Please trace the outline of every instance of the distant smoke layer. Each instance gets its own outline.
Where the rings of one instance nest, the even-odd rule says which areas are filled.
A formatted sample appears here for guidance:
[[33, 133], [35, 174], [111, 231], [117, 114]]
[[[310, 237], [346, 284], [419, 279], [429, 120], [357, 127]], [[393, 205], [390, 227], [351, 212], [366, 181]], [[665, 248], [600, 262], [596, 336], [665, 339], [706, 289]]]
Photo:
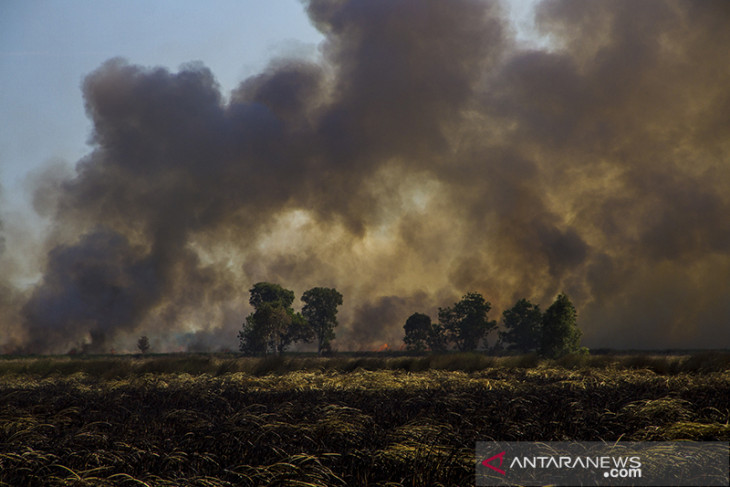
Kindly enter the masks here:
[[[432, 315], [469, 291], [479, 291], [493, 304], [492, 319], [522, 296], [547, 307], [558, 293], [565, 290], [576, 304], [585, 344], [592, 347], [730, 347], [730, 1], [546, 1], [538, 7], [537, 24], [551, 46], [543, 50], [520, 50], [500, 5], [483, 0], [313, 0], [304, 5], [312, 21], [326, 37], [320, 62], [292, 59], [274, 61], [265, 72], [243, 81], [225, 102], [212, 73], [202, 65], [190, 64], [176, 73], [110, 60], [86, 78], [83, 87], [87, 111], [94, 124], [93, 151], [78, 163], [72, 177], [49, 171], [37, 184], [36, 206], [54, 218], [40, 282], [26, 292], [0, 283], [5, 348], [35, 352], [64, 352], [80, 345], [90, 350], [133, 349], [138, 335], [149, 335], [156, 350], [238, 348], [236, 332], [248, 311], [248, 289], [257, 281], [277, 282], [298, 294], [314, 286], [336, 287], [344, 296], [335, 349], [372, 349], [401, 339], [404, 320], [416, 310]], [[10, 262], [10, 245], [0, 259]]]

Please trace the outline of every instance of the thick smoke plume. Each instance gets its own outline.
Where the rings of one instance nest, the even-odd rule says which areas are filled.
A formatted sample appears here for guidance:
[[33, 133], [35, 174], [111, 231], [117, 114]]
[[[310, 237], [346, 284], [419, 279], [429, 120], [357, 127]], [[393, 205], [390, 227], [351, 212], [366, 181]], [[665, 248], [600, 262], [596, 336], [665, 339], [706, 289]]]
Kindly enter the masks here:
[[559, 291], [567, 292], [577, 306], [585, 344], [594, 347], [730, 347], [730, 49], [730, 4], [725, 1], [544, 1], [537, 9], [536, 24], [547, 41], [545, 48], [521, 49], [500, 4], [483, 0], [312, 0], [304, 5], [312, 21], [325, 36], [321, 60], [279, 59], [224, 98], [210, 70], [192, 63], [175, 73], [112, 59], [87, 77], [82, 87], [93, 128], [93, 151], [77, 164], [73, 176], [47, 176], [36, 192], [37, 205], [50, 212], [53, 221], [40, 281], [25, 293], [3, 284], [4, 330], [12, 330], [19, 350], [60, 353], [81, 345], [91, 350], [131, 347], [137, 335], [147, 334], [159, 348], [237, 346], [235, 333], [247, 312], [248, 288], [258, 280], [277, 282], [300, 293], [313, 286], [335, 287], [345, 295], [336, 349], [368, 349], [401, 338], [404, 320], [415, 311], [434, 313], [468, 291], [480, 291], [493, 305], [492, 319], [522, 296], [547, 306]]

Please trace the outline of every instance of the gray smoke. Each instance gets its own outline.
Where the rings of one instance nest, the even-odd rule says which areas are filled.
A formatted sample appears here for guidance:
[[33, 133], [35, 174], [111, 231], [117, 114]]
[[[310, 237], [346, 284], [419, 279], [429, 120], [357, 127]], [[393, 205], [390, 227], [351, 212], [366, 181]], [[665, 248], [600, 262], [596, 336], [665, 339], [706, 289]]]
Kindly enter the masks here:
[[258, 280], [274, 281], [301, 293], [312, 286], [334, 286], [345, 295], [335, 348], [369, 349], [399, 339], [405, 319], [416, 310], [433, 314], [468, 291], [479, 291], [493, 304], [492, 319], [522, 296], [547, 306], [559, 291], [568, 292], [578, 309], [585, 345], [596, 347], [726, 347], [730, 345], [730, 60], [730, 5], [724, 1], [544, 1], [537, 10], [537, 25], [551, 41], [547, 49], [520, 50], [498, 3], [476, 0], [314, 0], [304, 4], [313, 23], [326, 37], [321, 62], [278, 58], [263, 72], [242, 82], [226, 103], [211, 71], [199, 64], [186, 65], [176, 73], [112, 59], [87, 77], [83, 86], [87, 111], [94, 125], [93, 151], [77, 164], [74, 176], [47, 177], [35, 196], [54, 217], [42, 279], [15, 310], [22, 317], [9, 326], [22, 330], [24, 351], [63, 351], [80, 344], [94, 350], [106, 350], [138, 334], [168, 338], [189, 347], [238, 346], [234, 332], [248, 311], [247, 289]]

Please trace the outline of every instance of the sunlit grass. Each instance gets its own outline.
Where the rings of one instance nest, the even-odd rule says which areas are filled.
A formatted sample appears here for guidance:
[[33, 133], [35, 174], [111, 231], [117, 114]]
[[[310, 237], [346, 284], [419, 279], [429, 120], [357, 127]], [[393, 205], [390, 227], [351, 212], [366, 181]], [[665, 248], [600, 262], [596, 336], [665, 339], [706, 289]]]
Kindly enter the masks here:
[[569, 356], [553, 362], [532, 355], [493, 357], [476, 354], [460, 355], [340, 357], [288, 356], [260, 358], [202, 355], [4, 358], [0, 362], [0, 485], [183, 485], [187, 486], [272, 485], [472, 485], [475, 441], [638, 440], [730, 440], [730, 370], [726, 356], [717, 353], [698, 356]]
[[66, 356], [38, 357], [10, 357], [0, 358], [0, 375], [26, 374], [43, 377], [68, 376], [79, 372], [97, 378], [111, 379], [153, 374], [178, 373], [220, 375], [241, 372], [258, 376], [270, 374], [284, 374], [294, 371], [327, 371], [348, 372], [356, 370], [401, 370], [411, 372], [438, 370], [472, 372], [497, 368], [515, 369], [550, 368], [579, 369], [623, 369], [650, 370], [658, 374], [669, 375], [684, 373], [703, 373], [730, 369], [730, 353], [709, 352], [687, 355], [594, 355], [580, 354], [568, 355], [556, 360], [542, 359], [534, 354], [496, 357], [478, 353], [444, 354], [434, 354], [421, 356], [370, 356], [356, 357], [348, 356], [326, 357], [291, 355], [260, 357], [245, 357], [234, 354], [182, 354], [135, 356]]

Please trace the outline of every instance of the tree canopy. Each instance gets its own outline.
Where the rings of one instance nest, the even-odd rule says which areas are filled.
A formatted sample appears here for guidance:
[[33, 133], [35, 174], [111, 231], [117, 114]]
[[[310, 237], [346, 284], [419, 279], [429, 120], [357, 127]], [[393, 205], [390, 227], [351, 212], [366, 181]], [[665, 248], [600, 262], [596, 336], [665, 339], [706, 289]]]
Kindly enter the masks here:
[[472, 351], [478, 348], [481, 342], [490, 331], [496, 327], [496, 321], [487, 320], [487, 314], [491, 307], [491, 303], [487, 302], [481, 294], [476, 292], [469, 292], [463, 296], [461, 300], [450, 307], [439, 309], [439, 322], [446, 337], [446, 341], [455, 345], [459, 351]]
[[310, 341], [312, 337], [312, 330], [303, 316], [299, 313], [295, 313], [291, 306], [294, 300], [294, 292], [283, 288], [279, 285], [265, 282], [261, 282], [254, 285], [250, 290], [250, 303], [255, 309], [246, 319], [239, 334], [240, 350], [249, 353], [281, 353], [294, 341]]
[[427, 315], [416, 312], [407, 319], [403, 328], [405, 333], [404, 340], [407, 349], [413, 351], [424, 351], [428, 345], [430, 348], [429, 338], [432, 332], [432, 325], [431, 318]]
[[325, 351], [330, 350], [330, 342], [335, 336], [334, 329], [337, 325], [337, 315], [338, 307], [343, 303], [343, 296], [335, 288], [315, 287], [305, 292], [301, 299], [305, 304], [302, 309], [302, 314], [310, 326], [317, 341], [318, 349], [318, 353], [321, 354]]
[[532, 304], [529, 300], [522, 298], [516, 302], [512, 308], [508, 309], [503, 312], [503, 325], [506, 330], [499, 333], [500, 340], [500, 344], [508, 350], [523, 352], [534, 352], [540, 350], [542, 343], [542, 314], [538, 305]]
[[294, 291], [288, 290], [277, 284], [266, 282], [258, 282], [249, 290], [250, 294], [249, 302], [254, 308], [258, 309], [263, 303], [275, 304], [273, 303], [279, 303], [282, 307], [287, 308], [291, 307], [295, 297]]
[[145, 353], [149, 350], [150, 346], [149, 340], [147, 336], [141, 336], [138, 341], [137, 344], [138, 349], [144, 354]]
[[572, 352], [576, 352], [580, 350], [580, 339], [582, 334], [577, 325], [577, 313], [575, 308], [566, 294], [561, 293], [546, 311], [543, 316], [542, 323], [541, 353], [548, 357], [556, 358]]

